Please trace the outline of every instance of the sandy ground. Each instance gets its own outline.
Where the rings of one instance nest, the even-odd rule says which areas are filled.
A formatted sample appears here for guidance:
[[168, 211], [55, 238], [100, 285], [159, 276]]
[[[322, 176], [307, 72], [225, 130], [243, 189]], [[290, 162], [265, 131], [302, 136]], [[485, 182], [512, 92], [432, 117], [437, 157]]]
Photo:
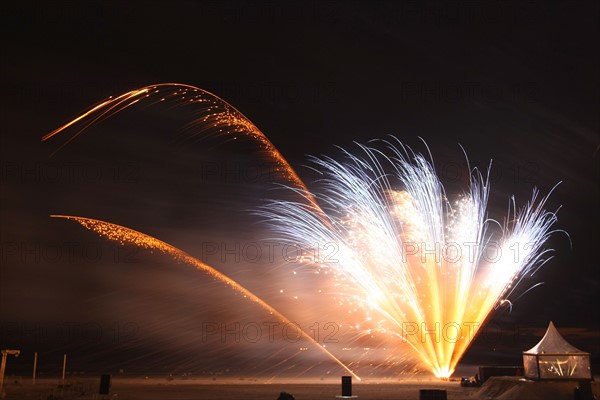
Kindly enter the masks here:
[[[111, 394], [107, 396], [97, 395], [99, 379], [80, 380], [63, 389], [57, 388], [57, 380], [41, 380], [34, 386], [30, 383], [5, 382], [6, 399], [39, 400], [55, 399], [104, 400], [163, 400], [167, 399], [188, 400], [232, 400], [236, 399], [259, 400], [276, 400], [282, 390], [294, 395], [296, 400], [312, 400], [335, 399], [341, 392], [340, 383], [318, 383], [297, 380], [265, 383], [260, 381], [250, 382], [241, 379], [218, 382], [207, 379], [196, 379], [168, 381], [164, 379], [137, 379], [117, 378], [112, 380]], [[459, 382], [421, 381], [394, 383], [368, 382], [353, 383], [353, 393], [358, 399], [373, 400], [420, 400], [420, 389], [446, 389], [448, 400], [479, 400], [483, 399], [536, 400], [573, 399], [572, 394], [577, 382], [545, 382], [540, 385], [531, 381], [518, 383], [516, 378], [494, 378], [481, 388], [461, 388]], [[600, 386], [593, 382], [594, 391], [598, 397]]]
[[[311, 383], [297, 382], [265, 383], [261, 382], [243, 383], [243, 381], [220, 383], [198, 380], [176, 381], [167, 382], [156, 379], [145, 380], [141, 379], [112, 379], [111, 396], [103, 397], [94, 394], [98, 392], [98, 381], [82, 381], [62, 391], [56, 388], [56, 380], [38, 382], [35, 387], [30, 384], [19, 384], [9, 383], [5, 388], [7, 400], [20, 399], [40, 399], [47, 400], [50, 395], [67, 399], [156, 400], [172, 399], [183, 400], [226, 400], [242, 399], [253, 400], [276, 400], [282, 390], [290, 393], [298, 400], [336, 399], [336, 395], [341, 395], [340, 383]], [[468, 399], [477, 389], [460, 387], [458, 382], [432, 382], [392, 383], [354, 383], [352, 392], [360, 399], [379, 400], [390, 399], [419, 400], [419, 389], [446, 389], [450, 400]], [[83, 391], [88, 393], [81, 397]]]

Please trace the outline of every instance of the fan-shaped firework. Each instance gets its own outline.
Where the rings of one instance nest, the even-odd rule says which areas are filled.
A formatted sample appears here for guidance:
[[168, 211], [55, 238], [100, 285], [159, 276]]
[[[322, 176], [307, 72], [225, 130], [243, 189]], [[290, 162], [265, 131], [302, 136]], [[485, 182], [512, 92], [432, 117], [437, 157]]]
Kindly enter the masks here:
[[469, 190], [450, 204], [431, 163], [424, 157], [397, 143], [385, 142], [387, 155], [372, 147], [360, 146], [363, 157], [346, 152], [346, 163], [329, 158], [312, 158], [323, 175], [321, 193], [311, 193], [321, 208], [303, 202], [273, 201], [261, 211], [281, 239], [301, 248], [336, 248], [335, 254], [329, 251], [327, 259], [312, 258], [315, 266], [333, 271], [338, 278], [336, 292], [360, 304], [376, 323], [366, 333], [376, 330], [409, 344], [421, 360], [437, 377], [449, 377], [491, 310], [511, 292], [522, 277], [540, 266], [546, 252], [541, 249], [556, 218], [555, 214], [542, 210], [546, 197], [536, 203], [536, 190], [530, 203], [518, 211], [511, 207], [513, 215], [497, 241], [487, 234], [488, 221], [486, 214], [489, 185], [477, 170], [473, 171]]

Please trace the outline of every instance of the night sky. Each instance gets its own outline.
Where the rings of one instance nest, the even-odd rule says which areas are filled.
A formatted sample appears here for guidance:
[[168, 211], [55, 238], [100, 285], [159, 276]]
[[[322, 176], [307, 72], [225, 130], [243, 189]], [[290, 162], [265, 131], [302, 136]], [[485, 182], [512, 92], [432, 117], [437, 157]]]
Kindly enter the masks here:
[[300, 306], [278, 291], [287, 285], [301, 295], [312, 282], [289, 282], [289, 270], [277, 263], [239, 261], [208, 250], [266, 240], [272, 235], [252, 212], [267, 200], [282, 196], [270, 165], [251, 142], [218, 137], [187, 139], [180, 132], [191, 116], [182, 108], [138, 107], [95, 126], [58, 151], [63, 139], [41, 142], [40, 138], [105, 98], [154, 83], [177, 82], [204, 88], [229, 102], [259, 127], [311, 187], [315, 177], [308, 166], [308, 155], [342, 155], [337, 146], [356, 150], [354, 143], [394, 135], [420, 153], [427, 151], [420, 138], [427, 143], [439, 174], [450, 196], [465, 190], [468, 176], [461, 144], [474, 167], [486, 168], [493, 159], [489, 215], [502, 221], [513, 193], [519, 206], [528, 201], [535, 186], [545, 195], [561, 181], [548, 200], [547, 209], [560, 209], [556, 228], [568, 232], [554, 234], [549, 242], [555, 257], [522, 284], [524, 289], [544, 282], [514, 302], [512, 311], [502, 308], [492, 315], [486, 335], [479, 336], [464, 358], [465, 364], [518, 364], [521, 351], [533, 346], [551, 320], [576, 347], [600, 354], [600, 277], [598, 273], [600, 156], [598, 70], [599, 6], [597, 2], [344, 2], [157, 2], [90, 2], [44, 5], [34, 2], [2, 7], [2, 65], [0, 331], [0, 348], [21, 348], [24, 357], [9, 362], [16, 371], [29, 371], [33, 352], [40, 352], [42, 374], [58, 374], [63, 352], [69, 353], [71, 371], [132, 371], [148, 373], [177, 373], [300, 374], [310, 367], [315, 374], [340, 372], [318, 353], [293, 354], [290, 364], [273, 367], [288, 355], [285, 343], [219, 345], [202, 339], [207, 325], [264, 322], [266, 314], [203, 274], [160, 255], [111, 243], [70, 222], [48, 218], [50, 214], [82, 215], [128, 226], [166, 241], [225, 272], [303, 324], [341, 322], [332, 306], [320, 314], [318, 300], [308, 298]]

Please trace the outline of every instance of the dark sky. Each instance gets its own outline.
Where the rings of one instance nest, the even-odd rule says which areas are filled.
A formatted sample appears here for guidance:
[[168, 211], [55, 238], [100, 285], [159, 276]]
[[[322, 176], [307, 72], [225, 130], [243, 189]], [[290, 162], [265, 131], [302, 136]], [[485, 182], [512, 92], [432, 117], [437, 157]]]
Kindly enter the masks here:
[[[247, 170], [265, 171], [264, 163], [249, 143], [232, 143], [216, 138], [182, 144], [177, 132], [190, 116], [163, 107], [132, 110], [97, 126], [52, 156], [60, 142], [41, 143], [39, 138], [106, 97], [154, 83], [181, 82], [216, 93], [251, 119], [311, 185], [312, 176], [304, 167], [308, 155], [340, 155], [335, 145], [351, 148], [354, 143], [392, 134], [419, 151], [426, 151], [418, 137], [426, 140], [449, 194], [460, 192], [466, 183], [466, 173], [453, 167], [463, 163], [462, 144], [474, 165], [485, 167], [493, 159], [490, 216], [503, 219], [511, 193], [523, 205], [537, 186], [544, 195], [561, 180], [548, 203], [549, 210], [562, 206], [556, 227], [569, 233], [551, 237], [555, 257], [523, 286], [545, 282], [515, 303], [512, 313], [500, 309], [490, 320], [490, 332], [502, 331], [491, 343], [479, 338], [465, 357], [466, 362], [518, 362], [519, 352], [534, 344], [550, 319], [578, 347], [599, 354], [599, 278], [596, 252], [600, 238], [598, 76], [599, 7], [597, 2], [343, 2], [143, 2], [88, 2], [71, 4], [27, 2], [2, 8], [2, 76], [1, 188], [0, 347], [22, 347], [25, 356], [15, 365], [27, 371], [33, 350], [47, 355], [49, 375], [65, 350], [73, 355], [74, 371], [125, 368], [159, 372], [188, 369], [201, 372], [235, 364], [248, 365], [248, 359], [273, 347], [209, 347], [197, 341], [205, 323], [264, 321], [264, 312], [239, 306], [243, 301], [199, 273], [138, 249], [119, 248], [70, 223], [47, 218], [52, 213], [83, 215], [126, 225], [165, 240], [229, 274], [303, 321], [312, 321], [286, 299], [277, 298], [284, 273], [276, 265], [258, 266], [207, 255], [207, 242], [225, 246], [260, 240], [268, 234], [248, 212], [274, 196], [271, 176], [249, 176]], [[295, 356], [293, 364], [302, 370], [307, 357]], [[254, 372], [272, 373], [266, 360]], [[190, 356], [188, 349], [196, 349], [203, 357]], [[495, 348], [509, 349], [500, 356]]]

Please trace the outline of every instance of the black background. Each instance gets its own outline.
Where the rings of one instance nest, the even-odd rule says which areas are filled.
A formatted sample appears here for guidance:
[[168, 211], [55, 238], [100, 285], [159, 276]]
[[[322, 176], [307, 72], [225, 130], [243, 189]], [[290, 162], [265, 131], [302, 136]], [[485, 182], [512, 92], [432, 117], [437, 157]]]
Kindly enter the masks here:
[[[155, 156], [160, 160], [190, 157], [214, 161], [224, 153], [245, 159], [244, 147], [225, 151], [222, 144], [215, 144], [217, 155], [197, 143], [198, 152], [177, 150], [166, 156], [156, 150], [164, 121], [143, 123], [120, 119], [115, 127], [132, 135], [113, 134], [114, 142], [87, 137], [65, 148], [70, 160], [125, 168], [116, 184], [121, 191], [109, 201], [88, 202], [100, 194], [75, 179], [68, 182], [69, 192], [39, 174], [57, 146], [40, 142], [40, 138], [101, 99], [156, 82], [181, 82], [212, 91], [236, 107], [258, 126], [293, 165], [301, 169], [307, 154], [338, 154], [334, 145], [351, 148], [353, 143], [392, 134], [421, 152], [425, 150], [418, 137], [426, 140], [449, 192], [456, 192], [467, 182], [450, 167], [464, 160], [459, 142], [476, 165], [485, 167], [492, 158], [494, 177], [490, 213], [500, 219], [505, 215], [509, 196], [515, 194], [520, 205], [529, 199], [534, 186], [546, 194], [557, 182], [562, 181], [549, 200], [548, 209], [561, 208], [557, 225], [571, 236], [555, 234], [550, 241], [556, 256], [524, 286], [545, 282], [518, 301], [511, 313], [503, 309], [494, 315], [489, 327], [507, 332], [505, 343], [517, 356], [498, 355], [491, 362], [504, 358], [518, 363], [518, 352], [534, 344], [550, 319], [577, 346], [596, 354], [600, 351], [598, 307], [599, 179], [598, 2], [467, 2], [260, 2], [106, 2], [90, 1], [71, 4], [27, 2], [2, 7], [2, 235], [3, 255], [0, 280], [0, 316], [4, 326], [1, 347], [19, 346], [30, 353], [41, 344], [19, 336], [18, 331], [36, 337], [36, 322], [59, 325], [110, 308], [101, 298], [90, 300], [96, 307], [65, 316], [55, 310], [76, 306], [70, 303], [101, 284], [70, 264], [49, 268], [27, 256], [25, 264], [12, 250], [15, 243], [43, 243], [49, 237], [74, 237], [82, 231], [47, 219], [47, 214], [60, 212], [95, 216], [165, 236], [193, 253], [193, 238], [185, 237], [198, 222], [208, 225], [227, 217], [229, 206], [246, 210], [265, 193], [251, 185], [237, 193], [225, 181], [219, 200], [188, 189], [185, 174], [169, 163], [138, 175], [137, 166]], [[158, 205], [145, 198], [133, 212], [127, 194], [129, 173], [145, 196], [158, 190], [147, 177], [177, 175]], [[190, 218], [183, 205], [194, 201], [206, 207], [214, 203], [223, 206], [207, 216]], [[495, 347], [479, 339], [464, 360], [475, 364], [486, 351], [497, 354]], [[59, 279], [85, 282], [61, 285], [49, 294], [38, 289]], [[238, 229], [239, 220], [223, 222], [216, 236]], [[65, 343], [41, 340], [48, 351], [60, 353]], [[135, 148], [132, 165], [115, 148]]]

